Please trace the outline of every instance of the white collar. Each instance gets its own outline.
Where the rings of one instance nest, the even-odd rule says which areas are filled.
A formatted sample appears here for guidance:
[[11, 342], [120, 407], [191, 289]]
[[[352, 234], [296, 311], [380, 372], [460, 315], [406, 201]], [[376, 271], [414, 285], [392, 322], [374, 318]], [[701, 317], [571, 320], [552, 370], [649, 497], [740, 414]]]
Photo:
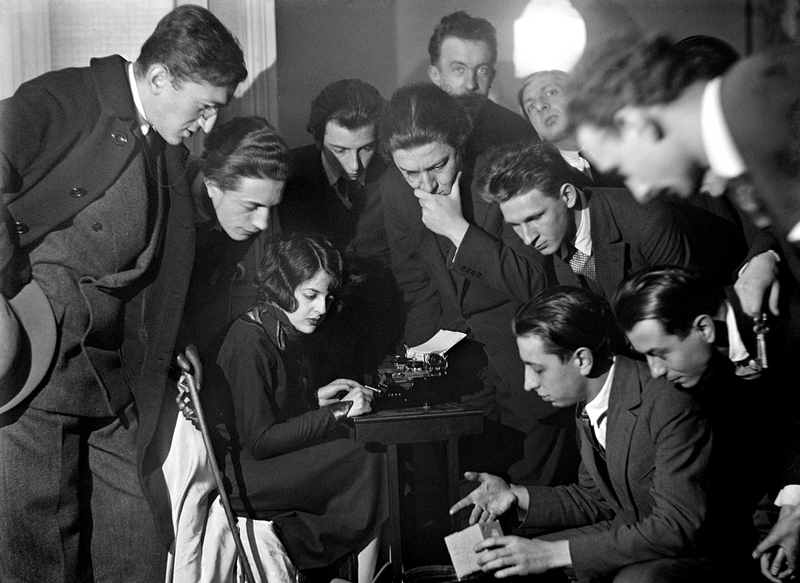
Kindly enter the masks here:
[[[343, 177], [336, 168], [333, 168], [321, 148], [320, 153], [324, 170], [330, 186], [335, 186], [339, 179]], [[365, 172], [362, 172], [356, 180], [359, 186], [363, 186], [365, 179]]]
[[151, 127], [147, 120], [139, 93], [135, 78], [134, 69], [134, 64], [129, 62], [127, 72], [133, 100], [136, 108], [137, 118], [137, 122], [141, 128], [142, 135], [147, 135]]
[[585, 406], [585, 411], [590, 420], [596, 436], [601, 445], [605, 448], [606, 442], [607, 414], [609, 403], [610, 392], [614, 376], [616, 361], [615, 356], [603, 386], [598, 394], [589, 402]]
[[580, 211], [580, 221], [576, 231], [574, 245], [576, 249], [591, 257], [593, 248], [591, 233], [591, 222], [589, 208], [586, 198], [582, 190], [578, 189], [582, 207]]
[[746, 165], [736, 146], [724, 117], [721, 102], [721, 77], [717, 77], [707, 83], [703, 91], [701, 106], [701, 133], [703, 145], [711, 170], [720, 177], [731, 178], [741, 175], [747, 170]]

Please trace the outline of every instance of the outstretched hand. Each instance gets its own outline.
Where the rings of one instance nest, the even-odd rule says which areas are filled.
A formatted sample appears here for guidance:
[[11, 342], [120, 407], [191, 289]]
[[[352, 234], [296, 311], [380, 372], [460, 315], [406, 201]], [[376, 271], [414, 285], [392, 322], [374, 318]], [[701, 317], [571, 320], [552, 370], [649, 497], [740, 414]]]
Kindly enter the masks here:
[[433, 232], [446, 237], [452, 241], [455, 246], [459, 246], [468, 228], [469, 224], [463, 216], [461, 204], [460, 186], [461, 172], [459, 172], [453, 184], [449, 194], [440, 194], [430, 193], [421, 189], [415, 189], [414, 193], [417, 198], [422, 210], [422, 220], [424, 225]]
[[473, 505], [469, 521], [470, 525], [480, 522], [485, 522], [497, 519], [497, 517], [503, 514], [513, 507], [518, 501], [517, 497], [508, 483], [501, 478], [487, 473], [465, 472], [464, 477], [471, 481], [478, 481], [481, 485], [468, 495], [452, 506], [449, 511], [450, 516], [463, 509]]
[[800, 549], [800, 505], [794, 506], [781, 506], [779, 519], [769, 534], [756, 548], [753, 553], [753, 558], [760, 558], [761, 570], [763, 575], [772, 582], [779, 582], [794, 574], [797, 565], [798, 553]]

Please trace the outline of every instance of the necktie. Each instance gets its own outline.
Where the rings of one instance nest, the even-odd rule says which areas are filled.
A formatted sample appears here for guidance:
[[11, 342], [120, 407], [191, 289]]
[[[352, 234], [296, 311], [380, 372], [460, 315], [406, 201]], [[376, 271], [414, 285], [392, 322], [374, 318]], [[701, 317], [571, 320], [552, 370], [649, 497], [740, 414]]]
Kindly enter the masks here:
[[577, 249], [574, 249], [569, 259], [569, 265], [573, 272], [596, 281], [595, 261], [593, 256], [584, 253]]
[[591, 179], [593, 179], [593, 177], [590, 163], [589, 162], [584, 155], [583, 151], [579, 151], [578, 154], [580, 162], [580, 167], [577, 169], [579, 170]]
[[336, 184], [337, 191], [342, 200], [348, 208], [352, 208], [353, 201], [358, 190], [358, 182], [353, 180], [349, 180], [343, 177], [340, 177]]
[[581, 410], [579, 417], [582, 427], [585, 433], [596, 452], [605, 460], [605, 450], [601, 445], [598, 440], [590, 419], [584, 407]]

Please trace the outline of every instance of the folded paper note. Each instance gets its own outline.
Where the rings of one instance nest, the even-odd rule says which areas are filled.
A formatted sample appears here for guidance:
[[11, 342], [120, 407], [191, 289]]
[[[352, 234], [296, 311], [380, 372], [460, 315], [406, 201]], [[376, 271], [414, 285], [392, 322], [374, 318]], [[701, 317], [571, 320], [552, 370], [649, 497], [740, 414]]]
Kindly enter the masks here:
[[453, 564], [457, 578], [460, 580], [466, 576], [481, 570], [477, 562], [477, 554], [474, 550], [475, 545], [486, 538], [503, 535], [499, 522], [495, 521], [489, 521], [476, 524], [445, 537], [445, 542]]

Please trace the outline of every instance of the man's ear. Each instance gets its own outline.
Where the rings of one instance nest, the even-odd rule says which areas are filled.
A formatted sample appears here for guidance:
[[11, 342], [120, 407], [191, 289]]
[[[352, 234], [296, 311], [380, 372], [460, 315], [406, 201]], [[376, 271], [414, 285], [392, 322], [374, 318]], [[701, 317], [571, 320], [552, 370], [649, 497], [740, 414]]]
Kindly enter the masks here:
[[149, 69], [147, 73], [147, 80], [149, 89], [152, 94], [159, 94], [166, 88], [167, 84], [172, 83], [172, 78], [167, 68], [160, 64], [154, 64]]
[[594, 364], [594, 357], [592, 352], [589, 348], [583, 347], [579, 347], [573, 354], [572, 358], [582, 376], [587, 376], [590, 374]]
[[223, 197], [223, 190], [212, 181], [206, 178], [203, 181], [206, 187], [207, 193], [213, 204], [216, 209], [217, 202]]
[[708, 314], [701, 314], [694, 319], [693, 326], [693, 330], [697, 330], [708, 343], [712, 345], [715, 340], [716, 330], [713, 319]]
[[653, 141], [658, 141], [664, 137], [664, 129], [657, 109], [653, 107], [633, 106], [626, 106], [617, 111], [614, 117], [614, 122], [618, 132], [621, 134], [627, 131], [633, 131], [641, 137]]
[[569, 183], [564, 183], [561, 187], [559, 193], [559, 197], [565, 201], [568, 208], [573, 209], [577, 203], [579, 198], [578, 190], [573, 184]]
[[428, 65], [428, 74], [431, 81], [436, 85], [441, 87], [441, 73], [436, 65]]

